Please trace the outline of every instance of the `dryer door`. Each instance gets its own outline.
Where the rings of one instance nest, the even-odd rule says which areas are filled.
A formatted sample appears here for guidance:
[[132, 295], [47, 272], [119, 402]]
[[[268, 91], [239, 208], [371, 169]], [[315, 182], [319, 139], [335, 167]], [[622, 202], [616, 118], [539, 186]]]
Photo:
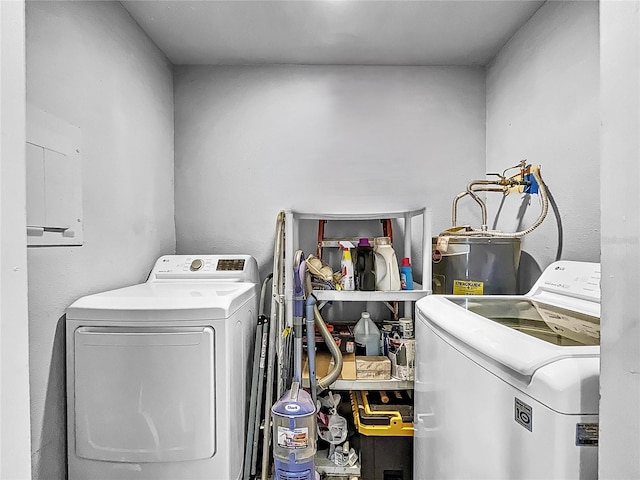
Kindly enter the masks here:
[[81, 327], [74, 332], [75, 362], [75, 449], [78, 456], [90, 459], [121, 462], [163, 462], [192, 460], [210, 458], [215, 454], [215, 368], [214, 361], [215, 335], [212, 327], [161, 328]]

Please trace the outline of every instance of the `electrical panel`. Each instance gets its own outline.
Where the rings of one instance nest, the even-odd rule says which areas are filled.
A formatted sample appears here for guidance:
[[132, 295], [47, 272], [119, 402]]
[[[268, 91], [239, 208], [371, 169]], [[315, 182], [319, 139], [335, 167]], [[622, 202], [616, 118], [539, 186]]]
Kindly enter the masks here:
[[30, 105], [27, 110], [26, 180], [27, 202], [27, 246], [77, 246], [83, 244], [82, 193], [81, 157], [81, 132], [79, 128], [42, 110]]

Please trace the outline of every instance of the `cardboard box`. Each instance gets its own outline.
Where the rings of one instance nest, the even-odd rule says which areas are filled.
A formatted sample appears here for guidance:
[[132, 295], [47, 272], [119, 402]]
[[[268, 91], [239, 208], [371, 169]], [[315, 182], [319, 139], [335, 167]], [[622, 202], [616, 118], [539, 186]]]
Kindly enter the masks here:
[[356, 366], [356, 379], [383, 380], [387, 380], [391, 379], [391, 363], [389, 358], [385, 356], [355, 356]]
[[[316, 377], [319, 379], [327, 375], [334, 364], [333, 358], [329, 352], [317, 352], [316, 357]], [[343, 364], [340, 376], [337, 378], [345, 380], [356, 380], [355, 354], [345, 354], [343, 356]], [[304, 355], [303, 370], [302, 375], [304, 379], [309, 379], [309, 368], [307, 355]]]
[[[343, 353], [343, 364], [341, 374], [339, 378], [345, 380], [354, 380], [357, 378], [356, 373], [356, 365], [355, 358], [356, 358], [354, 353]], [[329, 365], [330, 370], [334, 364], [334, 360], [332, 356]]]

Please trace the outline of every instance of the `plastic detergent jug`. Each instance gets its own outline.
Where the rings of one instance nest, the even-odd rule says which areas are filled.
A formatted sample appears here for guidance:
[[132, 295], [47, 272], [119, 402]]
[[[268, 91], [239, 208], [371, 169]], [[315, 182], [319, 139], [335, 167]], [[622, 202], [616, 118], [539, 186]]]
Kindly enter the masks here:
[[400, 282], [399, 269], [396, 255], [391, 243], [390, 237], [377, 237], [374, 241], [375, 264], [376, 282], [376, 290], [381, 291], [395, 291], [400, 290], [401, 286]]
[[378, 328], [371, 318], [369, 312], [362, 312], [361, 317], [354, 328], [354, 334], [356, 346], [356, 354], [371, 356], [376, 356], [380, 355], [380, 332]]
[[412, 269], [409, 257], [403, 257], [400, 268], [400, 272], [401, 290], [413, 290], [413, 282]]
[[375, 261], [375, 256], [372, 248], [369, 242], [368, 238], [361, 238], [356, 249], [356, 260], [355, 264], [356, 274], [356, 286], [358, 290], [365, 291], [374, 291], [376, 286], [376, 281], [374, 269]]

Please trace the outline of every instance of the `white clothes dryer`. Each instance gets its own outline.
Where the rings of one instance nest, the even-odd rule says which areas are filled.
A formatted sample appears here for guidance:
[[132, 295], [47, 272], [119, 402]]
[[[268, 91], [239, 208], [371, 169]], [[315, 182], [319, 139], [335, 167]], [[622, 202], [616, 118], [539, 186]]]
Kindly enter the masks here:
[[419, 300], [416, 305], [416, 352], [414, 430], [414, 479], [509, 479], [597, 479], [597, 459], [599, 394], [600, 283], [600, 264], [561, 261], [550, 264], [527, 295], [455, 296], [433, 295]]
[[66, 311], [68, 462], [69, 480], [133, 479], [158, 480], [217, 479], [221, 480], [240, 479], [246, 426], [249, 372], [257, 319], [259, 277], [256, 260], [248, 255], [168, 255], [158, 259], [146, 283], [83, 297], [72, 304]]

